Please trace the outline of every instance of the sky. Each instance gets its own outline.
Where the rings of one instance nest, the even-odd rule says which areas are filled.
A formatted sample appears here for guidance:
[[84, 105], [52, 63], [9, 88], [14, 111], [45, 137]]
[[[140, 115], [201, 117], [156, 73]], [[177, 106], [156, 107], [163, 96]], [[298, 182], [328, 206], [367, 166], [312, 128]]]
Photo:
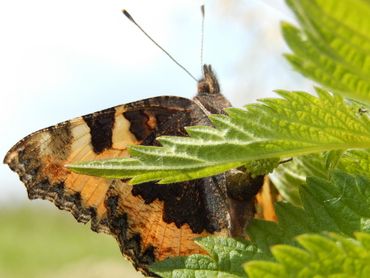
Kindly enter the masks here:
[[[126, 8], [140, 25], [194, 75], [200, 78], [200, 47], [201, 29], [200, 0], [66, 0], [62, 1], [48, 0], [13, 0], [0, 2], [0, 125], [1, 129], [0, 144], [0, 156], [4, 157], [7, 151], [19, 140], [30, 133], [65, 120], [113, 106], [159, 95], [173, 95], [191, 98], [196, 93], [196, 83], [140, 32], [120, 11]], [[287, 49], [279, 33], [279, 21], [284, 20], [294, 21], [293, 17], [281, 0], [248, 0], [242, 1], [228, 0], [206, 1], [206, 12], [204, 46], [204, 62], [212, 64], [219, 78], [224, 95], [228, 97], [234, 105], [240, 106], [258, 98], [272, 96], [272, 89], [310, 89], [312, 85], [293, 71], [280, 55]], [[27, 200], [26, 191], [16, 175], [5, 166], [0, 165], [0, 204]]]

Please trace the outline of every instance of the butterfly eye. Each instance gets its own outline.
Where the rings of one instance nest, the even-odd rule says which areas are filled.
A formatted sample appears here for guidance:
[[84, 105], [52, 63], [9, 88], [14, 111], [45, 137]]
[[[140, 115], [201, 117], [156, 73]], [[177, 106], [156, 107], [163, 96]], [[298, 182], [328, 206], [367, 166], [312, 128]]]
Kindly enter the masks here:
[[199, 94], [204, 93], [210, 93], [210, 87], [208, 83], [204, 80], [200, 80], [202, 81], [199, 81], [198, 86], [198, 92]]

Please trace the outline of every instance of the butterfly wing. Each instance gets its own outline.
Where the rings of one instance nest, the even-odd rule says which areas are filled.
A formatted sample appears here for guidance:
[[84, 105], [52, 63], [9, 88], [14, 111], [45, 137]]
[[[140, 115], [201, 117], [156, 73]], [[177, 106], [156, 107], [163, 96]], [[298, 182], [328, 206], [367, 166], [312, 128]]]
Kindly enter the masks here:
[[148, 183], [132, 187], [123, 181], [93, 177], [72, 173], [64, 167], [65, 164], [106, 158], [128, 157], [127, 145], [132, 144], [157, 145], [156, 137], [162, 135], [186, 135], [184, 127], [199, 124], [209, 124], [208, 118], [194, 101], [178, 97], [157, 97], [115, 107], [73, 119], [36, 132], [26, 137], [16, 144], [7, 154], [4, 161], [13, 171], [17, 172], [21, 180], [25, 184], [30, 199], [42, 198], [50, 200], [59, 208], [71, 212], [78, 221], [85, 223], [91, 220], [92, 230], [113, 234], [118, 240], [122, 253], [132, 261], [137, 268], [148, 274], [148, 263], [171, 256], [184, 255], [200, 252], [199, 247], [193, 242], [193, 238], [213, 233], [227, 234], [228, 221], [227, 217], [226, 190], [223, 186], [222, 176], [163, 186]]

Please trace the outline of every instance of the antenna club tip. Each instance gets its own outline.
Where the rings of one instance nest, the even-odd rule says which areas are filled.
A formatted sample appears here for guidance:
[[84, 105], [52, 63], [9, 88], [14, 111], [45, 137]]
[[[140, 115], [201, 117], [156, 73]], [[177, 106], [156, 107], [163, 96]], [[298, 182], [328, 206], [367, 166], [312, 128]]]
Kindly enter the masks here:
[[131, 20], [132, 20], [132, 17], [125, 8], [124, 10], [123, 8], [122, 12], [125, 16]]

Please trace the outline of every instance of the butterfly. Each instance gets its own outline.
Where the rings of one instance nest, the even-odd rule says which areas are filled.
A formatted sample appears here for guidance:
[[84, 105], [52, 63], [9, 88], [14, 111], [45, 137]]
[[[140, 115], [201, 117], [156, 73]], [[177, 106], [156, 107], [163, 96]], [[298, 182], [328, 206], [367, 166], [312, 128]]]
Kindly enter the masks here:
[[52, 202], [60, 209], [70, 211], [77, 221], [85, 223], [90, 221], [92, 230], [109, 234], [117, 239], [122, 253], [139, 270], [148, 275], [154, 275], [149, 268], [152, 263], [174, 256], [181, 256], [204, 252], [194, 243], [193, 239], [210, 235], [243, 236], [244, 229], [255, 215], [255, 196], [263, 184], [263, 175], [253, 178], [243, 170], [235, 170], [212, 177], [166, 185], [160, 185], [150, 182], [133, 186], [124, 180], [113, 180], [73, 173], [63, 166], [67, 164], [107, 158], [128, 157], [128, 144], [159, 146], [156, 137], [164, 135], [187, 136], [184, 127], [195, 125], [211, 125], [208, 115], [216, 113], [224, 113], [223, 109], [232, 105], [221, 93], [218, 81], [210, 65], [203, 65], [203, 78], [198, 81], [198, 92], [192, 100], [173, 96], [160, 96], [117, 106], [60, 123], [33, 133], [27, 136], [14, 145], [5, 156], [4, 162], [19, 175], [20, 180], [25, 184], [30, 199], [46, 199]]

